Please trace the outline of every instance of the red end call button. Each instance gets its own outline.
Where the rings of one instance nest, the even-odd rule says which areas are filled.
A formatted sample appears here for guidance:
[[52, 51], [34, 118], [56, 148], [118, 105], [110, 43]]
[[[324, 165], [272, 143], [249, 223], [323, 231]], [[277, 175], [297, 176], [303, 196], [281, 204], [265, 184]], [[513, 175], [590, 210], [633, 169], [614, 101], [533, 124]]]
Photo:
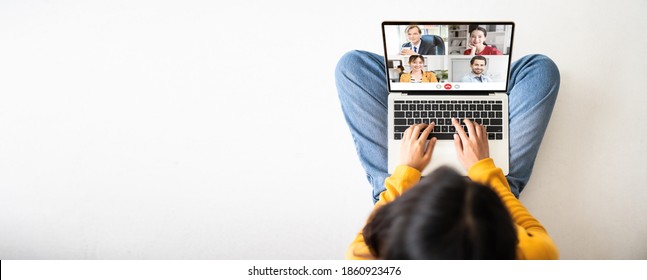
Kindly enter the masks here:
[[452, 88], [452, 85], [450, 84], [446, 84], [445, 83], [444, 88], [448, 90]]

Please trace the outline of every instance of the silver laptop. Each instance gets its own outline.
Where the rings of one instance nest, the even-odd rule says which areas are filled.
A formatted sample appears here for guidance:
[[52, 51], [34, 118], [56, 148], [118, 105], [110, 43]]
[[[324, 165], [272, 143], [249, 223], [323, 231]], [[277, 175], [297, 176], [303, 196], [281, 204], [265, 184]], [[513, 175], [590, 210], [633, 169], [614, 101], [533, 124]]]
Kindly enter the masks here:
[[[473, 120], [486, 126], [488, 133], [490, 156], [498, 167], [507, 175], [509, 171], [509, 134], [508, 123], [509, 117], [507, 88], [509, 82], [514, 22], [383, 22], [382, 27], [389, 95], [388, 102], [388, 171], [392, 174], [399, 163], [400, 143], [404, 130], [413, 124], [434, 122], [436, 126], [429, 138], [436, 137], [437, 141], [430, 164], [421, 172], [425, 175], [442, 165], [448, 165], [465, 174], [467, 173], [459, 161], [453, 142], [454, 127], [451, 123], [452, 118]], [[413, 54], [414, 58], [410, 65], [409, 61]]]

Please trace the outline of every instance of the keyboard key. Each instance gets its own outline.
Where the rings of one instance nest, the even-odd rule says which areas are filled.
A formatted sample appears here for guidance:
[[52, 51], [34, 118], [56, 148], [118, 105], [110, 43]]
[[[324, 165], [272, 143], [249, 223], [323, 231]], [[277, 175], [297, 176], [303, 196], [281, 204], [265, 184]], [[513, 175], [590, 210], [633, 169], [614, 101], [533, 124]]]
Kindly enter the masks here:
[[413, 116], [413, 112], [409, 111], [408, 111], [405, 113], [407, 119], [408, 118], [412, 118]]
[[425, 111], [421, 112], [420, 113], [420, 117], [422, 118], [426, 118], [428, 117], [428, 113]]
[[502, 132], [502, 128], [504, 127], [500, 126], [495, 126], [489, 125], [491, 126], [487, 126], [487, 132]]
[[402, 133], [394, 133], [394, 140], [401, 140], [402, 138]]
[[425, 104], [424, 106], [424, 110], [429, 111], [431, 110], [431, 104]]
[[504, 139], [502, 137], [502, 133], [496, 133], [496, 139], [499, 140]]
[[401, 110], [401, 104], [395, 104], [394, 106], [394, 110], [397, 111]]
[[409, 106], [407, 104], [403, 104], [401, 110], [405, 111], [409, 110]]
[[411, 100], [407, 100], [404, 102], [409, 103], [413, 103]]
[[441, 131], [445, 133], [448, 132], [448, 126], [441, 126]]
[[405, 103], [405, 101], [401, 100], [395, 100], [394, 103]]
[[413, 113], [413, 117], [416, 118], [420, 118], [420, 112], [416, 111], [414, 112]]
[[424, 105], [423, 104], [419, 104], [417, 105], [416, 106], [416, 110], [421, 111], [424, 109]]
[[439, 140], [453, 140], [453, 133], [431, 133], [428, 138], [429, 141], [432, 137], [436, 137], [438, 141]]
[[396, 119], [395, 118], [394, 123], [396, 126], [401, 125], [406, 125], [406, 119]]
[[496, 118], [502, 118], [502, 112], [496, 112]]
[[493, 119], [490, 121], [490, 125], [501, 125], [503, 124], [502, 119]]
[[404, 132], [408, 127], [409, 126], [394, 126], [394, 132]]
[[494, 140], [495, 138], [495, 133], [488, 133], [488, 139], [490, 140]]
[[414, 123], [414, 119], [407, 119], [407, 125], [413, 125]]
[[488, 119], [483, 119], [483, 125], [490, 125], [490, 120]]
[[419, 118], [415, 118], [417, 119], [414, 119], [414, 123], [417, 124], [421, 124], [422, 122], [423, 121]]
[[494, 104], [493, 106], [492, 104], [492, 110], [498, 111], [502, 110], [502, 105], [498, 104]]
[[394, 117], [397, 118], [403, 118], [405, 117], [405, 113], [403, 112], [394, 112]]

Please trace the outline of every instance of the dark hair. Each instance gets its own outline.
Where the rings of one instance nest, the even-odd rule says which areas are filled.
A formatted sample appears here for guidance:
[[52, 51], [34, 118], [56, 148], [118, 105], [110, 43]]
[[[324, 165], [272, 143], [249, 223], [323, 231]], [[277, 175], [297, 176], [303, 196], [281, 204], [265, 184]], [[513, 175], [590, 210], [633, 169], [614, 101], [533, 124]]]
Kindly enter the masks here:
[[420, 182], [394, 201], [379, 208], [369, 220], [363, 231], [365, 242], [374, 256], [380, 259], [514, 259], [516, 255], [517, 235], [511, 216], [496, 193], [488, 187], [471, 181], [448, 167], [441, 167]]
[[[487, 38], [487, 30], [485, 28], [478, 26], [477, 27], [471, 30], [470, 33], [470, 35], [473, 31], [478, 30], [483, 32], [485, 38], [486, 36]], [[484, 45], [488, 46], [487, 45], [484, 41], [483, 44]]]
[[418, 58], [422, 59], [423, 63], [425, 60], [423, 55], [415, 54], [417, 55], [411, 55], [409, 58], [408, 63], [411, 64], [414, 60]]
[[470, 60], [470, 65], [473, 65], [475, 60], [481, 60], [485, 61], [485, 65], [487, 65], [487, 61], [485, 57], [480, 55], [477, 55], [473, 57]]

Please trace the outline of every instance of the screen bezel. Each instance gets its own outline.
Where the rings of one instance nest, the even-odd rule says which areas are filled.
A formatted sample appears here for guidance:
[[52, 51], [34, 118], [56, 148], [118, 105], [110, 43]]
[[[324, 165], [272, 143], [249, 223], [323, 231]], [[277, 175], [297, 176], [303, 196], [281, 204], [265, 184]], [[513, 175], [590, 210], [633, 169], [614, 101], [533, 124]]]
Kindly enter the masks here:
[[387, 49], [385, 26], [390, 25], [511, 25], [512, 27], [510, 41], [510, 47], [508, 55], [507, 77], [505, 80], [505, 87], [501, 90], [452, 90], [440, 89], [395, 91], [396, 92], [411, 94], [439, 94], [450, 95], [454, 94], [467, 95], [484, 95], [495, 92], [507, 92], [510, 78], [510, 69], [513, 51], [515, 23], [511, 21], [441, 21], [383, 21], [381, 26], [382, 30], [384, 58], [384, 66], [387, 86], [389, 93], [394, 92], [391, 87], [388, 64], [389, 59]]

